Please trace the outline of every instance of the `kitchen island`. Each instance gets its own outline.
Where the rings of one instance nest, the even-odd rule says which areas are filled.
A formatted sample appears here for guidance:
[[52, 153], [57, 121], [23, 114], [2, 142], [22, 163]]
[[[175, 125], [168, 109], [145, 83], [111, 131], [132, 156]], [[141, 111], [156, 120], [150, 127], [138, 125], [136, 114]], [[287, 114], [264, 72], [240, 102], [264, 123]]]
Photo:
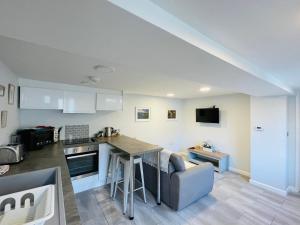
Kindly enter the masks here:
[[[62, 141], [58, 142], [58, 143], [46, 146], [42, 150], [29, 151], [26, 156], [25, 160], [18, 164], [12, 165], [11, 164], [9, 172], [4, 175], [5, 176], [13, 175], [43, 169], [56, 167], [60, 167], [61, 169], [62, 182], [64, 199], [65, 214], [66, 220], [67, 225], [81, 225], [80, 219], [77, 208], [75, 199], [75, 195], [73, 189], [70, 176], [65, 158], [64, 151], [64, 145]], [[129, 153], [131, 157], [145, 153], [159, 152], [163, 149], [156, 145], [149, 144], [123, 135], [118, 136], [106, 138], [101, 138], [95, 139], [95, 144], [99, 144], [106, 143], [115, 147], [125, 152]], [[132, 194], [131, 202], [131, 206], [130, 216], [133, 217], [133, 194]], [[158, 203], [160, 203], [160, 197], [158, 193]], [[160, 179], [158, 183], [159, 186]]]

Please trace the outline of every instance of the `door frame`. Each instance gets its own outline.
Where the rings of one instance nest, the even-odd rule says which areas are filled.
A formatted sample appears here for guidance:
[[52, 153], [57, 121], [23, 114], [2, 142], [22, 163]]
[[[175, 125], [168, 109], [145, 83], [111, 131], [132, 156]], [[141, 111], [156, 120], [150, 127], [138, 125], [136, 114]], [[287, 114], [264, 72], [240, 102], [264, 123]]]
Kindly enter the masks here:
[[300, 92], [297, 92], [296, 99], [296, 154], [295, 171], [295, 191], [298, 192], [300, 191]]

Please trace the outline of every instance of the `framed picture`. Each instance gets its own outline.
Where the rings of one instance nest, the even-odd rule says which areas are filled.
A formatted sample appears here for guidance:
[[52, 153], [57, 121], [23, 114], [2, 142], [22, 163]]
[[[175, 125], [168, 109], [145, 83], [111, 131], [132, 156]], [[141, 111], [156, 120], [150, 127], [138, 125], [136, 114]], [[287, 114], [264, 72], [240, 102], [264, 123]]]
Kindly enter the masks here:
[[1, 85], [0, 86], [0, 96], [4, 96], [5, 94], [5, 86]]
[[7, 111], [1, 111], [1, 128], [5, 128], [7, 125]]
[[177, 111], [173, 109], [172, 110], [168, 110], [167, 113], [167, 119], [170, 120], [176, 120], [177, 118]]
[[151, 116], [151, 112], [150, 108], [146, 107], [136, 107], [135, 111], [136, 115], [136, 121], [150, 121]]
[[13, 105], [14, 103], [15, 90], [15, 86], [13, 84], [9, 84], [8, 87], [8, 104]]

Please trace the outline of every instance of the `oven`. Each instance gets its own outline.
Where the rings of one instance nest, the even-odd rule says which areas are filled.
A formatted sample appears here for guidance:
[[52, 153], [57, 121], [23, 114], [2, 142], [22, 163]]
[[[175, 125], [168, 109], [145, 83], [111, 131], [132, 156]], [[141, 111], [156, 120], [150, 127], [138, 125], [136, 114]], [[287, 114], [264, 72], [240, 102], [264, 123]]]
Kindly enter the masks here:
[[75, 180], [79, 179], [98, 174], [99, 168], [99, 150], [97, 145], [93, 145], [95, 146], [84, 146], [69, 148], [65, 148], [65, 155], [69, 171], [71, 178], [71, 180]]

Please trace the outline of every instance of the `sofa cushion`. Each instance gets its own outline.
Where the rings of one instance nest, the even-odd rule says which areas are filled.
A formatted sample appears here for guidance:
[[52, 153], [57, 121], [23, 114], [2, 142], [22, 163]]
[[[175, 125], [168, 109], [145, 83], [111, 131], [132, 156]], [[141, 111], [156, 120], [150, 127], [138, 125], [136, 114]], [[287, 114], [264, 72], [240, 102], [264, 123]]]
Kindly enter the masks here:
[[186, 169], [183, 157], [182, 156], [175, 153], [173, 153], [172, 155], [171, 153], [170, 160], [174, 167], [176, 171], [181, 172], [186, 170]]

